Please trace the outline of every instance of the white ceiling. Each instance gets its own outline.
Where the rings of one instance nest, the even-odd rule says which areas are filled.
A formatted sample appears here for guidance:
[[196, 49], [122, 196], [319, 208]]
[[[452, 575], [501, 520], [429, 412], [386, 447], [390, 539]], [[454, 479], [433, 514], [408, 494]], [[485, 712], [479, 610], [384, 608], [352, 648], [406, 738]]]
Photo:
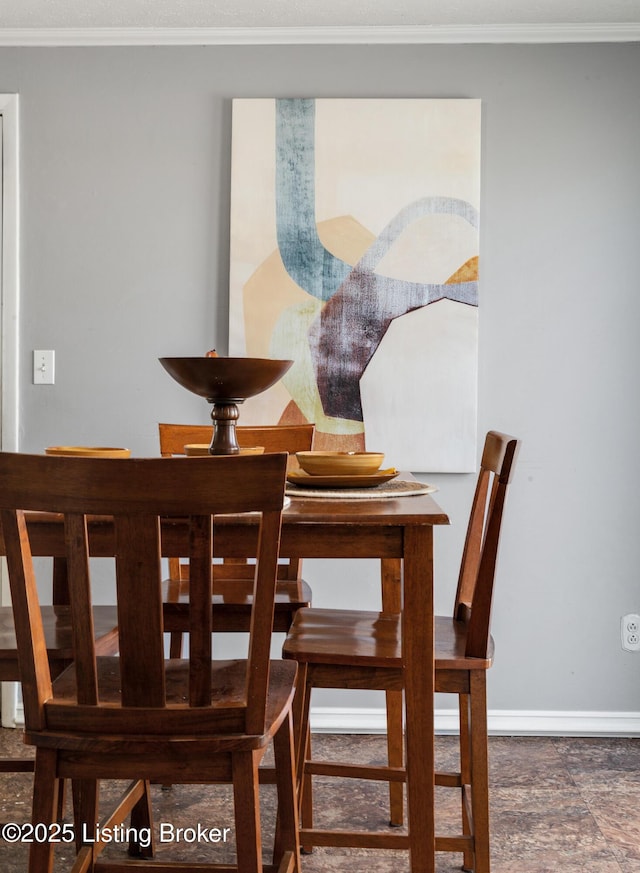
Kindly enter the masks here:
[[19, 42], [19, 35], [38, 34], [42, 37], [53, 30], [82, 30], [96, 34], [105, 29], [130, 30], [134, 29], [173, 30], [201, 29], [205, 31], [263, 29], [366, 29], [418, 29], [427, 34], [430, 30], [480, 29], [555, 28], [564, 33], [597, 26], [616, 34], [637, 33], [640, 26], [640, 0], [0, 0], [0, 33], [11, 33]]

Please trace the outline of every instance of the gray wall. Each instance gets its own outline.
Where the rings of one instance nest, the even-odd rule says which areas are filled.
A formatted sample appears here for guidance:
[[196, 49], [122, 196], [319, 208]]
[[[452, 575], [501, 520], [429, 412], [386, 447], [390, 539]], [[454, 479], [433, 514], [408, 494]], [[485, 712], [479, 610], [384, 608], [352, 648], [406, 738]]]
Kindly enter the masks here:
[[[239, 47], [0, 49], [0, 92], [20, 93], [21, 179], [21, 450], [39, 451], [51, 443], [130, 445], [136, 454], [156, 454], [158, 420], [208, 421], [208, 408], [171, 381], [157, 362], [158, 356], [226, 349], [231, 98], [235, 96], [480, 97], [483, 105], [479, 429], [499, 428], [522, 437], [523, 449], [508, 508], [494, 619], [498, 658], [490, 677], [490, 707], [497, 710], [640, 712], [640, 657], [620, 650], [619, 616], [640, 610], [640, 455], [638, 450], [640, 281], [637, 256], [640, 225], [640, 45]], [[451, 515], [452, 527], [436, 532], [437, 609], [449, 610], [474, 476], [438, 475], [439, 501]], [[306, 567], [318, 603], [362, 603], [364, 590], [374, 603], [378, 585], [372, 565], [331, 567], [319, 561]], [[55, 387], [31, 386], [31, 352], [35, 348], [54, 348], [58, 356]]]

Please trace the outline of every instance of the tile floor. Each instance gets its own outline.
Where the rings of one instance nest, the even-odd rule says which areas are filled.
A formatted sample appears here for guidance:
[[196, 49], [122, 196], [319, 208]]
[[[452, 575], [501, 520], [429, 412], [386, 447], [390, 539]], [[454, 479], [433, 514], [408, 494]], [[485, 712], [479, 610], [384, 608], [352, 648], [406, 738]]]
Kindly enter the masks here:
[[[492, 873], [640, 873], [640, 739], [614, 738], [569, 738], [493, 737], [490, 741], [491, 771], [492, 851]], [[229, 792], [226, 787], [176, 786], [167, 791], [154, 786], [156, 826], [171, 822], [186, 828], [199, 824], [233, 828]], [[385, 827], [385, 789], [363, 782], [344, 785], [339, 792], [331, 791], [327, 780], [317, 780], [317, 798], [325, 822]], [[302, 861], [302, 873], [402, 873], [409, 870], [405, 853], [344, 849], [316, 849]], [[314, 741], [317, 754], [331, 756], [338, 752], [350, 761], [383, 759], [384, 739], [377, 736], [346, 736], [318, 735]], [[0, 823], [29, 820], [30, 775], [0, 774]], [[233, 840], [208, 847], [201, 843], [169, 842], [159, 847], [163, 855], [177, 858], [177, 850], [195, 860], [232, 861]], [[26, 869], [26, 845], [0, 842], [0, 869], [6, 873], [23, 873]], [[20, 732], [0, 730], [0, 756], [20, 750]], [[460, 855], [438, 854], [437, 872], [444, 873], [460, 869]], [[453, 754], [454, 737], [437, 737], [438, 756], [444, 767]], [[439, 817], [444, 819], [458, 805], [439, 795]], [[55, 871], [69, 870], [70, 851], [62, 849], [56, 861]], [[264, 788], [264, 816], [270, 820], [273, 807], [272, 788]], [[265, 823], [265, 846], [271, 838], [270, 824]], [[121, 852], [121, 845], [109, 850]], [[446, 832], [442, 822], [438, 832]]]

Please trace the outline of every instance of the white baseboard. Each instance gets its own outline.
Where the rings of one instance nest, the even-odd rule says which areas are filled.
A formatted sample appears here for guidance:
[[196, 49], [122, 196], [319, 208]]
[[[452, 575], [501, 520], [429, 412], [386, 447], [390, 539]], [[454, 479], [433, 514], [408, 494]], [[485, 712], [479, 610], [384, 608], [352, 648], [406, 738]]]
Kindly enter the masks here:
[[[488, 714], [488, 726], [490, 735], [569, 736], [640, 736], [640, 712], [546, 711], [504, 710], [490, 710]], [[318, 707], [311, 710], [311, 727], [313, 732], [334, 733], [361, 733], [365, 734], [384, 733], [386, 729], [385, 710], [381, 708], [358, 708]], [[451, 734], [459, 731], [456, 710], [435, 710], [435, 729], [437, 734]]]
[[[490, 710], [488, 714], [489, 735], [524, 736], [605, 736], [640, 737], [640, 713], [628, 712], [552, 711], [500, 710]], [[343, 734], [382, 734], [386, 732], [385, 710], [381, 708], [360, 708], [316, 707], [311, 710], [311, 727], [313, 732]], [[435, 710], [435, 729], [437, 734], [454, 734], [458, 732], [457, 713], [453, 710]], [[16, 705], [14, 723], [3, 723], [3, 727], [21, 727], [25, 724], [22, 705], [20, 700]]]

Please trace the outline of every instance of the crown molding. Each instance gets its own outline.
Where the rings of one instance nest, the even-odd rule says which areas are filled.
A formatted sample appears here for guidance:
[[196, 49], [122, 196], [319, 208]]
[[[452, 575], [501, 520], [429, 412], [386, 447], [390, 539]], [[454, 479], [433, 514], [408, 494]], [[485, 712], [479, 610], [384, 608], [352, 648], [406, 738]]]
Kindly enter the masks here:
[[0, 46], [165, 46], [214, 45], [306, 45], [445, 44], [523, 44], [640, 42], [640, 22], [623, 23], [453, 25], [258, 27], [157, 27], [0, 28]]

